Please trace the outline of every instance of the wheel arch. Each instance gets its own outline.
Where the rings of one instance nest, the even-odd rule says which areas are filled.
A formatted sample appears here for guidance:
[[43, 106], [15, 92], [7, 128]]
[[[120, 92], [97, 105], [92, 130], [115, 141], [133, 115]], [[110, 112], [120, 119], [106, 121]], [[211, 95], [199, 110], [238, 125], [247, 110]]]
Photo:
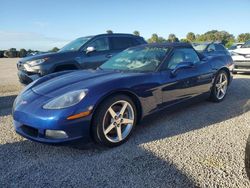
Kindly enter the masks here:
[[224, 68], [219, 69], [216, 74], [216, 75], [221, 71], [225, 71], [227, 75], [229, 81], [228, 84], [229, 86], [231, 79], [230, 70], [226, 67], [222, 67]]
[[[116, 91], [115, 91], [108, 93], [98, 100], [97, 104], [95, 105], [93, 111], [93, 115], [91, 116], [94, 116], [98, 108], [105, 100], [106, 99], [112, 96], [119, 95], [125, 95], [129, 97], [134, 103], [135, 107], [136, 105], [137, 115], [137, 120], [136, 124], [138, 124], [142, 118], [142, 115], [143, 113], [141, 101], [140, 101], [138, 96], [134, 93], [130, 91], [126, 90], [118, 90]], [[91, 123], [92, 125], [92, 121], [91, 119]]]

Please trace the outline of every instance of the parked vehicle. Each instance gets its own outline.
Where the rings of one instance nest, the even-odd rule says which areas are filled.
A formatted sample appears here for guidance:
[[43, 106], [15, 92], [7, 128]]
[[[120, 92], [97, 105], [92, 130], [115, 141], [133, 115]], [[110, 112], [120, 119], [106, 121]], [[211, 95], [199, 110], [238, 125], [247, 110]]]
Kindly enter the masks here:
[[202, 54], [206, 56], [211, 56], [226, 55], [230, 55], [230, 53], [228, 51], [222, 44], [213, 42], [206, 42], [204, 43], [194, 43], [193, 46], [195, 50]]
[[241, 46], [241, 48], [236, 49], [231, 52], [232, 60], [233, 58], [234, 64], [233, 73], [242, 72], [250, 72], [250, 41], [247, 41], [246, 43]]
[[235, 43], [229, 48], [228, 49], [229, 53], [230, 53], [234, 50], [240, 48], [241, 48], [241, 46], [245, 43]]
[[110, 147], [117, 146], [123, 143], [128, 139], [137, 123], [144, 117], [154, 112], [167, 108], [171, 108], [173, 105], [194, 99], [209, 98], [213, 101], [220, 102], [224, 99], [227, 93], [227, 89], [232, 79], [230, 72], [231, 67], [233, 63], [231, 56], [204, 57], [197, 53], [190, 44], [182, 43], [168, 43], [166, 44], [151, 44], [130, 48], [120, 53], [106, 62], [95, 70], [67, 71], [52, 74], [39, 79], [28, 85], [25, 89], [15, 100], [13, 108], [13, 114], [14, 124], [16, 132], [25, 137], [32, 140], [45, 143], [60, 143], [81, 138], [87, 139], [91, 137], [97, 142]]
[[89, 69], [95, 69], [114, 55], [129, 47], [147, 43], [142, 37], [129, 34], [103, 34], [101, 35], [82, 37], [77, 39], [71, 42], [62, 48], [59, 52], [53, 53], [49, 53], [37, 55], [32, 56], [21, 59], [17, 64], [18, 72], [19, 79], [22, 84], [27, 84], [45, 75], [66, 70]]

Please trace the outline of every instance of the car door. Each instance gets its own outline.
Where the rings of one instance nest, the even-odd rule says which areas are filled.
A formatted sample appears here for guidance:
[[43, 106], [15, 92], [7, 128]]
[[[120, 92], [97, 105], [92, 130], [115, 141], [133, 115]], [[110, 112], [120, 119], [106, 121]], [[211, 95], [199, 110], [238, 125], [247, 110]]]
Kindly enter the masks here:
[[[169, 58], [165, 62], [161, 72], [162, 82], [162, 95], [163, 105], [169, 105], [175, 103], [206, 93], [210, 91], [211, 84], [213, 76], [212, 68], [209, 63], [200, 59], [198, 55], [193, 48], [180, 48], [175, 48]], [[173, 70], [176, 70], [177, 65], [184, 62], [188, 62], [193, 64], [192, 66], [180, 69], [176, 71], [175, 75], [172, 74]]]
[[[83, 49], [81, 52], [82, 54], [83, 55], [79, 57], [81, 66], [84, 69], [94, 69], [100, 66], [101, 65], [111, 57], [109, 55], [110, 51], [110, 47], [108, 37], [99, 37], [95, 39], [94, 39], [87, 44]], [[93, 47], [94, 49], [94, 51], [87, 53], [87, 48], [89, 47]]]

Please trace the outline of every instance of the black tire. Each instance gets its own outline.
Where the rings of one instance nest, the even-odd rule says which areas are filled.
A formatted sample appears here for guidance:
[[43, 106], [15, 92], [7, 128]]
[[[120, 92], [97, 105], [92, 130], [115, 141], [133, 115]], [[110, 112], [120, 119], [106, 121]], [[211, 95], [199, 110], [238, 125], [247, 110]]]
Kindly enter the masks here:
[[[95, 113], [94, 114], [92, 123], [91, 127], [91, 131], [93, 139], [98, 143], [105, 146], [111, 147], [115, 147], [120, 145], [127, 141], [131, 135], [135, 126], [137, 119], [137, 113], [135, 105], [131, 98], [125, 95], [113, 95], [103, 101], [97, 108]], [[131, 106], [129, 107], [132, 107], [134, 114], [134, 119], [131, 130], [130, 131], [126, 137], [123, 140], [115, 142], [112, 142], [106, 138], [104, 131], [104, 119], [107, 115], [108, 111], [108, 109], [115, 103], [119, 101], [124, 101], [128, 102]]]
[[225, 77], [227, 80], [227, 85], [228, 87], [229, 79], [227, 72], [223, 70], [220, 70], [215, 77], [214, 82], [212, 87], [210, 96], [210, 100], [214, 102], [219, 102], [223, 101], [227, 93], [227, 88], [226, 91], [223, 97], [221, 98], [217, 96], [217, 90], [216, 85], [218, 81], [218, 79], [220, 79], [221, 74], [225, 75]]

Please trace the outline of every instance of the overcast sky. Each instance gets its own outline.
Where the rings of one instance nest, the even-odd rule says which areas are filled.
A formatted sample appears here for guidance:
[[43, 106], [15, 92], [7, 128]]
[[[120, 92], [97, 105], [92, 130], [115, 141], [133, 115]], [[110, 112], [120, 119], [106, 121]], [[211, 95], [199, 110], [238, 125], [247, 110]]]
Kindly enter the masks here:
[[184, 38], [187, 32], [191, 31], [200, 34], [212, 29], [225, 30], [237, 36], [240, 33], [250, 32], [250, 0], [209, 0], [205, 1], [195, 0], [137, 0], [88, 0], [72, 0], [68, 1], [60, 0], [13, 0], [9, 1], [5, 0], [0, 3], [0, 49], [8, 49], [12, 47], [18, 48], [35, 49], [45, 51], [51, 49], [56, 46], [61, 47], [70, 41], [78, 37], [82, 36], [105, 33], [109, 28], [115, 32], [126, 33], [131, 33], [135, 30], [140, 31], [141, 35], [147, 39], [154, 33], [167, 38], [170, 33], [174, 33], [180, 38]]

